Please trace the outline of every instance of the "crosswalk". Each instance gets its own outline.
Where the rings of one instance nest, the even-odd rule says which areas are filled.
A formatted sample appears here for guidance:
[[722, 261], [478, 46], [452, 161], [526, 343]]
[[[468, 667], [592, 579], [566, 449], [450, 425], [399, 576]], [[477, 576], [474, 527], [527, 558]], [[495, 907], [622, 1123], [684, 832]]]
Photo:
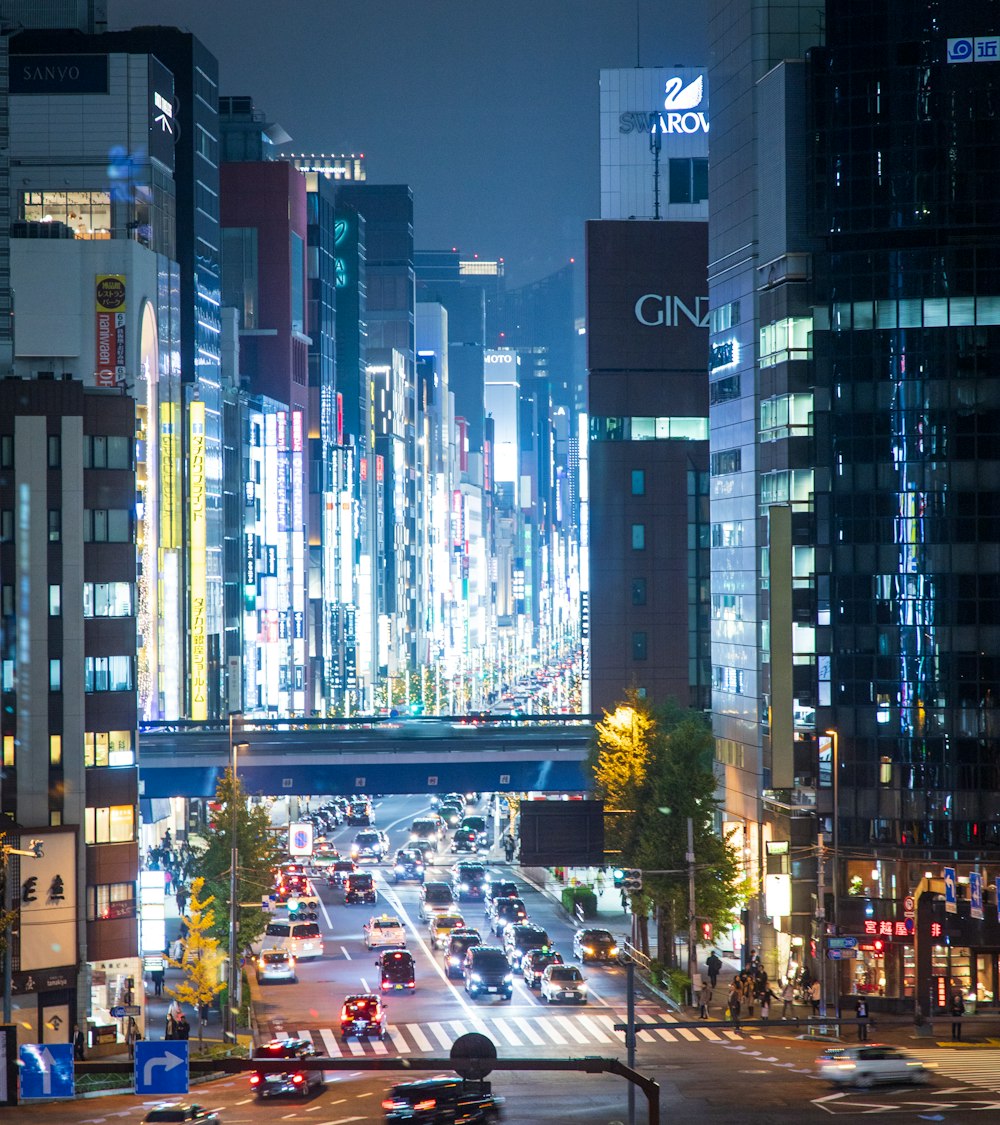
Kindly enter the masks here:
[[968, 1048], [952, 1049], [914, 1048], [909, 1052], [924, 1062], [933, 1063], [935, 1072], [940, 1078], [958, 1080], [989, 1091], [1000, 1092], [1000, 1048]]
[[[365, 1055], [412, 1054], [432, 1055], [448, 1051], [456, 1038], [471, 1031], [489, 1036], [499, 1047], [524, 1049], [557, 1047], [570, 1049], [602, 1047], [611, 1050], [624, 1047], [624, 1033], [614, 1030], [615, 1023], [625, 1023], [625, 1015], [593, 1009], [584, 1014], [532, 1016], [509, 1015], [503, 1016], [484, 1015], [471, 1018], [390, 1023], [385, 1040], [340, 1040], [339, 1028], [291, 1028], [279, 1019], [270, 1021], [270, 1032], [275, 1038], [289, 1037], [309, 1040], [325, 1057], [342, 1058]], [[643, 1044], [741, 1040], [746, 1037], [728, 1028], [693, 1028], [677, 1027], [640, 1030], [636, 1038]], [[656, 1016], [658, 1022], [665, 1022], [662, 1016]]]

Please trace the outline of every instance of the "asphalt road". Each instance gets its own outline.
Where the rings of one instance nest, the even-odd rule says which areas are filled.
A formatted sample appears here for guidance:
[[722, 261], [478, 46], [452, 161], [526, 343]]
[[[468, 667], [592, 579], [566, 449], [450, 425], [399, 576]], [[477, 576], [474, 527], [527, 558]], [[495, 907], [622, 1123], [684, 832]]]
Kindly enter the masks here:
[[[344, 906], [340, 893], [320, 886], [324, 958], [300, 964], [298, 984], [262, 986], [255, 1005], [262, 1032], [312, 1037], [321, 1053], [349, 1060], [391, 1056], [412, 1060], [447, 1056], [451, 1042], [466, 1030], [486, 1032], [498, 1047], [498, 1068], [491, 1077], [495, 1092], [505, 1097], [505, 1121], [522, 1125], [573, 1122], [577, 1125], [624, 1125], [628, 1120], [626, 1082], [617, 1076], [503, 1071], [504, 1059], [610, 1057], [625, 1060], [623, 1036], [612, 1028], [625, 1015], [625, 970], [618, 966], [586, 966], [591, 1001], [574, 1009], [544, 1005], [516, 974], [513, 1002], [469, 1000], [460, 981], [448, 981], [442, 971], [442, 954], [431, 949], [417, 911], [419, 884], [393, 886], [385, 864], [377, 868], [378, 906]], [[889, 1087], [866, 1092], [834, 1090], [813, 1075], [820, 1045], [802, 1041], [778, 1023], [766, 1035], [757, 1030], [740, 1035], [720, 1027], [664, 1029], [639, 1033], [635, 1068], [660, 1083], [660, 1120], [732, 1125], [776, 1122], [803, 1125], [835, 1117], [890, 1116], [903, 1120], [974, 1121], [1000, 1119], [1000, 1050], [974, 1047], [955, 1050], [924, 1041], [907, 1046], [939, 1067], [932, 1084], [918, 1088]], [[326, 1089], [309, 1099], [257, 1103], [241, 1075], [194, 1088], [189, 1099], [220, 1111], [224, 1125], [250, 1125], [267, 1120], [318, 1125], [375, 1125], [384, 1121], [380, 1103], [388, 1086], [406, 1076], [350, 1070], [329, 1073]], [[375, 952], [364, 949], [361, 928], [370, 914], [396, 913], [407, 927], [407, 944], [417, 960], [417, 989], [388, 997], [389, 1034], [385, 1042], [339, 1041], [339, 1010], [344, 994], [376, 987]], [[26, 1122], [93, 1125], [117, 1121], [140, 1123], [152, 1100], [124, 1095], [66, 1103], [38, 1104], [0, 1113], [2, 1124]], [[554, 945], [569, 959], [573, 928], [556, 904], [525, 883], [522, 872], [492, 863], [521, 883], [531, 919], [546, 927]], [[406, 840], [410, 821], [427, 808], [418, 798], [391, 797], [377, 803], [377, 826], [387, 831], [394, 849]], [[668, 1018], [655, 999], [640, 997], [636, 1013], [642, 1021]], [[483, 924], [482, 904], [470, 903], [461, 908], [469, 924]], [[650, 1121], [643, 1094], [635, 1092], [636, 1122]], [[344, 853], [357, 829], [342, 827], [336, 838]], [[442, 851], [436, 863], [444, 879], [455, 858]]]

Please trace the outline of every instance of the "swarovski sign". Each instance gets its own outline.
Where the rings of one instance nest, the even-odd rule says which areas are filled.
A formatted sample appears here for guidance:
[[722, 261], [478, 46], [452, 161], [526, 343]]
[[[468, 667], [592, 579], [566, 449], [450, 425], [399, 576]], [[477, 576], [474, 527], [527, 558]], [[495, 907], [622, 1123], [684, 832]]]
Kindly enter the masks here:
[[645, 293], [636, 300], [634, 306], [635, 319], [644, 326], [657, 327], [676, 327], [680, 325], [682, 317], [696, 327], [706, 329], [709, 325], [709, 300], [707, 296], [694, 298], [693, 309], [679, 297], [665, 294]]
[[629, 111], [619, 114], [619, 132], [625, 134], [634, 132], [690, 135], [709, 132], [709, 121], [706, 113], [698, 108], [704, 102], [704, 77], [700, 75], [686, 85], [681, 77], [675, 75], [665, 82], [663, 110], [650, 112]]

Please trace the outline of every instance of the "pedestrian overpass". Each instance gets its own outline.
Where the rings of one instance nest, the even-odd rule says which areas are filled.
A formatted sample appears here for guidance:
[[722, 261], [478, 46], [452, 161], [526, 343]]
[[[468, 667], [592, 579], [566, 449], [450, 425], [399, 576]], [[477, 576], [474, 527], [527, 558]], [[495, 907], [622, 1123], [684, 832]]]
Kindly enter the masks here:
[[487, 716], [470, 721], [464, 718], [244, 721], [229, 723], [148, 723], [140, 725], [140, 793], [142, 798], [191, 797], [211, 798], [236, 749], [238, 775], [246, 792], [255, 795], [312, 795], [362, 792], [403, 794], [484, 791], [579, 791], [591, 788], [586, 759], [594, 728], [591, 716], [536, 716], [522, 720]]

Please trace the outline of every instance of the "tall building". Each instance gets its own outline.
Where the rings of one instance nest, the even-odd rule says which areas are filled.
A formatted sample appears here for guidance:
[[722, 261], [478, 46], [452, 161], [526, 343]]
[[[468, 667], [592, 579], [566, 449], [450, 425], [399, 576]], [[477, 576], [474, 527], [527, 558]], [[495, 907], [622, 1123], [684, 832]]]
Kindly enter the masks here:
[[[731, 472], [713, 484], [713, 644], [714, 710], [726, 819], [743, 836], [769, 891], [747, 938], [763, 945], [771, 974], [806, 962], [832, 995], [863, 991], [909, 1009], [945, 1006], [955, 989], [984, 1001], [996, 994], [1000, 930], [983, 884], [998, 862], [997, 745], [992, 713], [996, 690], [997, 468], [993, 453], [1000, 305], [995, 294], [999, 245], [995, 147], [981, 145], [1000, 83], [1000, 41], [984, 5], [881, 2], [867, 7], [832, 0], [762, 16], [752, 39], [724, 4], [714, 11], [716, 117], [726, 124], [711, 158], [712, 450], [730, 453]], [[828, 972], [823, 944], [831, 935], [856, 937], [857, 956]], [[957, 898], [953, 912], [934, 896]]]

